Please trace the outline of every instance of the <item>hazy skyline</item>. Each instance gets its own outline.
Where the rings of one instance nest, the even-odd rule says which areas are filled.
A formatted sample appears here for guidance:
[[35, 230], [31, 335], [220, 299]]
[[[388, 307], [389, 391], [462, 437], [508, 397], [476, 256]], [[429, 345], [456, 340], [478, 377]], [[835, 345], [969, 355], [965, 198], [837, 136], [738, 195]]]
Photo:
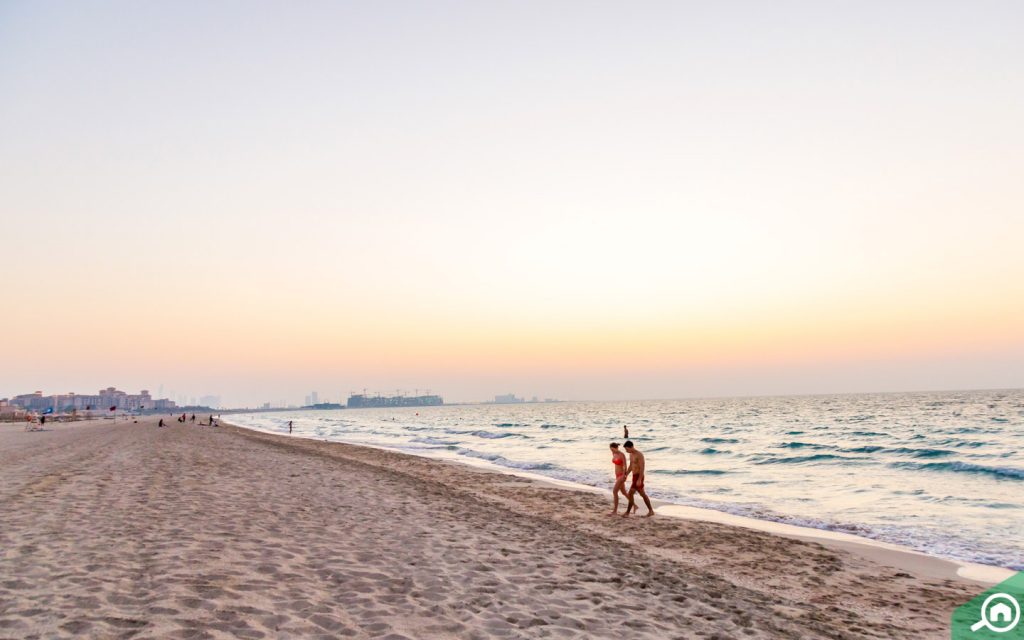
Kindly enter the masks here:
[[1024, 6], [1014, 2], [788, 3], [302, 3], [0, 3], [0, 199], [5, 297], [0, 395], [159, 387], [187, 396], [218, 394], [230, 405], [300, 400], [313, 389], [331, 398], [354, 389], [431, 389], [451, 401], [480, 400], [504, 392], [573, 399], [617, 399], [1024, 386], [1024, 124]]

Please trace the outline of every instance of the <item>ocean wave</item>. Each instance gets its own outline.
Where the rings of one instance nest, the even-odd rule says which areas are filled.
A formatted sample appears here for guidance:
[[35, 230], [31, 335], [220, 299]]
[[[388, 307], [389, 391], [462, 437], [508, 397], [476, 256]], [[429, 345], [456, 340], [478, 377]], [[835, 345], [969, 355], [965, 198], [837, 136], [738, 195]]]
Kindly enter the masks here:
[[837, 450], [843, 453], [855, 453], [868, 454], [881, 452], [884, 453], [900, 455], [907, 455], [918, 458], [937, 458], [952, 455], [956, 452], [941, 449], [903, 447], [890, 448], [877, 445], [865, 445], [865, 446], [849, 448], [841, 448]]
[[423, 437], [421, 438], [412, 438], [410, 441], [414, 443], [444, 446], [450, 446], [460, 444], [456, 441], [446, 440], [438, 438], [428, 437]]
[[518, 423], [511, 423], [505, 422], [503, 423], [496, 423], [492, 426], [504, 428], [519, 427], [526, 427], [530, 425]]
[[917, 458], [933, 458], [942, 457], [954, 454], [956, 452], [940, 449], [920, 449], [900, 447], [900, 448], [885, 449], [885, 453], [905, 454]]
[[1017, 480], [1024, 480], [1024, 469], [1009, 467], [1000, 467], [980, 465], [963, 462], [946, 462], [924, 463], [899, 462], [890, 464], [890, 467], [911, 470], [936, 471], [940, 472], [944, 471], [987, 475], [998, 478]]
[[512, 437], [518, 437], [525, 438], [525, 435], [514, 433], [498, 433], [485, 431], [479, 430], [481, 431], [476, 431], [466, 432], [469, 434], [480, 438], [491, 439], [500, 439]]
[[877, 416], [869, 414], [864, 414], [860, 415], [855, 415], [847, 417], [844, 419], [837, 419], [837, 421], [842, 422], [855, 423], [868, 421], [876, 418]]
[[878, 437], [887, 436], [890, 434], [880, 432], [866, 431], [854, 431], [850, 435], [865, 437]]
[[488, 461], [501, 466], [522, 470], [535, 471], [554, 471], [563, 469], [558, 465], [553, 463], [543, 462], [522, 462], [509, 459], [499, 454], [479, 452], [469, 449], [459, 449], [458, 453], [463, 456], [472, 457]]
[[834, 460], [844, 460], [849, 461], [856, 460], [856, 458], [831, 454], [814, 454], [816, 455], [786, 457], [778, 458], [770, 458], [757, 461], [753, 464], [763, 465], [774, 464], [798, 464], [816, 462], [822, 462]]
[[994, 433], [989, 430], [976, 427], [962, 427], [960, 428], [945, 431], [944, 433], [955, 434], [966, 434], [989, 433]]
[[734, 444], [739, 443], [739, 440], [727, 438], [706, 437], [701, 439], [701, 441], [709, 443], [718, 444]]
[[878, 446], [869, 445], [860, 447], [839, 449], [841, 452], [848, 453], [873, 453], [884, 450], [886, 447]]
[[982, 441], [970, 441], [950, 439], [937, 444], [951, 446], [958, 448], [977, 448], [986, 446], [989, 443]]
[[720, 450], [710, 447], [698, 451], [698, 453], [705, 455], [712, 455], [727, 454], [732, 452], [725, 450]]
[[822, 445], [813, 443], [798, 442], [794, 441], [795, 442], [786, 442], [775, 446], [778, 448], [783, 448], [798, 449], [805, 448], [818, 450], [823, 449], [833, 449], [834, 447], [826, 445]]
[[714, 469], [693, 469], [689, 470], [654, 470], [650, 472], [651, 474], [679, 476], [688, 475], [722, 475], [730, 473], [729, 471]]

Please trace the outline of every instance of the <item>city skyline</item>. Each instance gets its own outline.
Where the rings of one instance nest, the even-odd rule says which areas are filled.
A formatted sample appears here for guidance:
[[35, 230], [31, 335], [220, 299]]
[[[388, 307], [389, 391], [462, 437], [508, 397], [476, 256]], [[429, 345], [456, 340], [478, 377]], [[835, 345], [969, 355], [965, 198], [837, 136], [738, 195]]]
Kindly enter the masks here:
[[91, 389], [115, 380], [129, 388], [164, 387], [197, 399], [209, 390], [240, 406], [303, 397], [312, 389], [404, 389], [428, 385], [454, 402], [485, 399], [504, 392], [570, 399], [671, 398], [1024, 386], [1024, 214], [1024, 169], [1022, 4], [909, 3], [854, 6], [650, 3], [644, 11], [595, 3], [395, 6], [313, 2], [302, 5], [126, 4], [105, 7], [9, 3], [0, 8], [0, 81], [8, 98], [0, 103], [0, 190], [10, 302], [0, 320], [5, 345], [0, 390]]
[[[533, 394], [496, 393], [486, 397], [474, 398], [461, 398], [445, 401], [444, 405], [475, 404], [529, 404], [559, 402], [679, 401], [716, 399], [770, 397], [828, 396], [890, 394], [906, 394], [1016, 390], [1022, 387], [965, 388], [952, 389], [885, 389], [848, 391], [840, 392], [759, 394], [726, 396], [704, 395], [669, 397], [571, 398], [566, 399]], [[391, 391], [362, 389], [340, 394], [336, 397], [329, 394], [317, 395], [317, 402], [312, 402], [311, 394], [306, 394], [302, 401], [285, 399], [234, 404], [221, 400], [221, 396], [205, 395], [151, 395], [146, 389], [137, 394], [127, 394], [133, 398], [143, 395], [152, 401], [145, 409], [167, 409], [167, 405], [161, 405], [161, 401], [171, 401], [175, 407], [198, 406], [226, 410], [246, 409], [265, 410], [289, 410], [300, 409], [314, 405], [337, 404], [343, 407], [351, 396], [365, 393], [367, 397], [386, 396], [390, 393], [397, 397], [415, 397], [410, 392], [396, 389]], [[77, 398], [78, 403], [67, 403], [69, 407], [83, 404], [81, 398], [92, 395], [73, 391], [59, 392], [37, 390], [33, 392], [12, 392], [0, 393], [0, 401], [8, 402], [34, 395], [41, 395], [48, 398]], [[138, 409], [138, 401], [134, 399], [128, 407], [133, 410]], [[110, 387], [99, 392], [111, 391], [126, 394], [115, 387]], [[94, 402], [92, 409], [105, 408], [102, 402]]]

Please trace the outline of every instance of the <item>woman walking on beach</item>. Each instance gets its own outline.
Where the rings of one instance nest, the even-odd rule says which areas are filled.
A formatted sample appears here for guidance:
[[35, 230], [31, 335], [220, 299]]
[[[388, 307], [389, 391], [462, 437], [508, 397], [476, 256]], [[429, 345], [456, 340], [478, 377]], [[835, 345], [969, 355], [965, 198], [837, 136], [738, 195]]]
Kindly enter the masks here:
[[619, 443], [612, 442], [609, 446], [612, 456], [612, 462], [615, 475], [615, 482], [613, 488], [613, 508], [609, 515], [616, 515], [618, 511], [619, 501], [619, 494], [628, 499], [628, 496], [624, 487], [626, 476], [625, 470], [626, 464], [626, 457], [619, 449]]

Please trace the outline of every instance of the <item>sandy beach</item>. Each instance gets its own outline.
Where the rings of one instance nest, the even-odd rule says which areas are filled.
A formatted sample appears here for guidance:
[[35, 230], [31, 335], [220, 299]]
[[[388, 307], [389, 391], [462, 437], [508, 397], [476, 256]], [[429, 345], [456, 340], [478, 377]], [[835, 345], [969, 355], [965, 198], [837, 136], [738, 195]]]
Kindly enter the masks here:
[[153, 417], [135, 423], [100, 421], [56, 425], [42, 433], [25, 433], [20, 425], [0, 425], [0, 638], [621, 638], [945, 638], [950, 611], [982, 590], [978, 584], [942, 574], [926, 563], [920, 572], [821, 544], [724, 524], [666, 517], [621, 519], [605, 517], [609, 506], [601, 495], [552, 487], [528, 479], [388, 451], [265, 434], [232, 427], [173, 426], [159, 430]]

